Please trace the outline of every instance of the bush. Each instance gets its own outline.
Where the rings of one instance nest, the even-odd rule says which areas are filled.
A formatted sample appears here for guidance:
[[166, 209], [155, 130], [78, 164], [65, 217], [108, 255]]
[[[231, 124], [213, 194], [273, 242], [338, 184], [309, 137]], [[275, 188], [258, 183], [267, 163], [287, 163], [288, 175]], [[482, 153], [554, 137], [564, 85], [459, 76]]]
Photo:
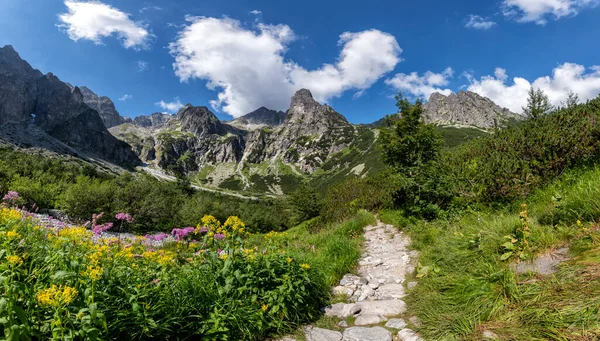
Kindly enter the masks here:
[[153, 236], [123, 242], [99, 238], [92, 241], [92, 233], [83, 228], [45, 229], [15, 210], [0, 209], [0, 271], [3, 277], [0, 302], [0, 316], [6, 339], [127, 339], [262, 340], [271, 334], [287, 331], [301, 323], [316, 318], [329, 295], [323, 273], [311, 265], [287, 256], [275, 247], [245, 249], [245, 225], [233, 216], [222, 225], [213, 217], [205, 217], [198, 226], [180, 234], [182, 240], [169, 242], [161, 248], [152, 244]]

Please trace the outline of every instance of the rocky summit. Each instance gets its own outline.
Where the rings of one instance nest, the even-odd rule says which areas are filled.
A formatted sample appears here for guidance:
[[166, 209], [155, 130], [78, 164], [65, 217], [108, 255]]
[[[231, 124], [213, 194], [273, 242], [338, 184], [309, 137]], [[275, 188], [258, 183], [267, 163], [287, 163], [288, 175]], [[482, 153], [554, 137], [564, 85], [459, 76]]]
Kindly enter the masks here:
[[109, 98], [105, 96], [99, 96], [91, 90], [85, 86], [78, 87], [79, 88], [83, 96], [84, 103], [93, 109], [97, 111], [101, 118], [106, 128], [109, 128], [130, 121], [129, 118], [122, 117], [116, 109], [113, 101]]
[[132, 165], [139, 164], [139, 158], [133, 153], [128, 145], [116, 139], [107, 131], [98, 112], [84, 103], [84, 96], [78, 87], [72, 88], [51, 73], [44, 75], [24, 61], [11, 46], [0, 47], [0, 125], [3, 131], [9, 131], [13, 134], [3, 134], [2, 138], [7, 142], [20, 145], [24, 140], [28, 146], [36, 146], [50, 149], [57, 145], [65, 144], [84, 154], [93, 154], [112, 162], [123, 165]]
[[286, 116], [286, 112], [272, 110], [262, 107], [241, 117], [235, 119], [228, 123], [232, 125], [242, 129], [251, 130], [259, 129], [266, 126], [271, 127], [275, 127], [281, 125], [284, 121]]
[[424, 105], [425, 115], [424, 119], [426, 123], [431, 123], [443, 125], [457, 125], [470, 126], [487, 129], [497, 126], [501, 126], [511, 119], [520, 119], [521, 116], [512, 112], [506, 108], [502, 108], [489, 99], [469, 91], [462, 91], [446, 96], [440, 93], [433, 93], [430, 97], [428, 102]]

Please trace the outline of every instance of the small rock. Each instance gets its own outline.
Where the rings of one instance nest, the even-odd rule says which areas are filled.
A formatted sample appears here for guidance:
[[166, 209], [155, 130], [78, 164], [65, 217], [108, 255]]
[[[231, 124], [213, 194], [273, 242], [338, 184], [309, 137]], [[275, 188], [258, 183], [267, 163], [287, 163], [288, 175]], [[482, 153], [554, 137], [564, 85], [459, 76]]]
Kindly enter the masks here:
[[406, 311], [406, 305], [404, 301], [398, 300], [381, 300], [379, 301], [365, 301], [357, 303], [361, 310], [361, 314], [377, 314], [385, 316], [394, 316], [402, 314]]
[[399, 332], [398, 333], [398, 337], [399, 337], [401, 341], [423, 341], [423, 339], [418, 336], [413, 330], [409, 329], [404, 329]]
[[348, 284], [354, 284], [354, 282], [358, 280], [360, 277], [355, 275], [349, 274], [345, 274], [347, 275], [344, 275], [340, 282], [340, 285], [344, 286]]
[[338, 325], [339, 327], [346, 328], [348, 327], [348, 325], [347, 321], [343, 320], [339, 322]]
[[407, 288], [410, 290], [414, 289], [417, 285], [418, 283], [414, 281], [409, 282], [407, 284]]
[[332, 294], [335, 295], [342, 295], [353, 296], [351, 295], [355, 292], [351, 289], [343, 286], [337, 286], [332, 289]]
[[360, 312], [361, 308], [355, 304], [337, 303], [332, 305], [325, 308], [325, 316], [334, 316], [340, 318], [346, 318], [354, 315]]
[[364, 315], [360, 314], [355, 320], [354, 325], [358, 326], [373, 325], [378, 324], [387, 320], [386, 318], [380, 315]]
[[371, 288], [375, 290], [376, 289], [379, 287], [379, 282], [377, 281], [373, 282], [371, 282], [367, 285]]
[[499, 338], [499, 336], [493, 332], [488, 330], [484, 330], [482, 334], [482, 337], [485, 339], [494, 340], [498, 340]]
[[364, 277], [360, 277], [356, 283], [355, 281], [355, 284], [360, 285], [367, 285], [369, 281], [368, 280], [368, 279]]
[[362, 291], [363, 295], [369, 296], [373, 296], [375, 293], [375, 291], [369, 286], [366, 285], [362, 287]]
[[405, 296], [404, 290], [404, 286], [400, 284], [385, 284], [387, 285], [380, 286], [378, 290], [380, 296], [387, 296], [393, 298], [401, 298]]
[[410, 323], [417, 327], [421, 327], [422, 324], [420, 319], [418, 317], [414, 316], [413, 316], [409, 318]]
[[407, 324], [404, 319], [394, 318], [392, 319], [390, 319], [385, 325], [385, 327], [401, 330], [400, 329], [406, 328]]
[[362, 327], [352, 327], [345, 330], [343, 334], [343, 341], [392, 341], [392, 336], [389, 331], [382, 327], [374, 327], [370, 328]]
[[342, 341], [342, 335], [340, 332], [319, 328], [314, 327], [307, 332], [305, 330], [305, 334], [308, 341]]

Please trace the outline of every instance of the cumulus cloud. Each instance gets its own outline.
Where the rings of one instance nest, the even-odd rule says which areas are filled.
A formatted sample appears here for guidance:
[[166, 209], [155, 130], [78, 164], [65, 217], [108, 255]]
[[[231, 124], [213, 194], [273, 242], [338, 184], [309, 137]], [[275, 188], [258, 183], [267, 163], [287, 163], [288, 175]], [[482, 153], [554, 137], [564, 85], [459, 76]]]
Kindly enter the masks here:
[[448, 67], [440, 73], [436, 73], [428, 71], [420, 77], [416, 71], [409, 74], [399, 73], [392, 78], [385, 81], [385, 83], [406, 94], [407, 93], [419, 98], [423, 98], [427, 100], [435, 91], [447, 95], [451, 94], [453, 90], [439, 88], [449, 84], [449, 79], [453, 77], [454, 72], [452, 68]]
[[133, 96], [129, 94], [127, 94], [123, 95], [123, 96], [119, 98], [119, 101], [126, 101], [133, 98]]
[[521, 22], [534, 22], [539, 25], [546, 25], [548, 17], [559, 19], [566, 16], [573, 16], [578, 14], [583, 8], [595, 6], [599, 4], [600, 0], [503, 0], [502, 5], [503, 14], [508, 17], [512, 17]]
[[294, 92], [301, 88], [309, 88], [317, 100], [324, 101], [341, 94], [347, 90], [354, 89], [360, 92], [368, 88], [385, 74], [393, 70], [397, 63], [401, 60], [399, 56], [402, 51], [394, 37], [387, 33], [376, 30], [369, 30], [355, 33], [347, 32], [341, 34], [338, 42], [341, 52], [334, 64], [325, 64], [314, 70], [307, 70], [293, 61], [284, 59], [289, 43], [296, 39], [293, 30], [287, 25], [273, 25], [259, 24], [253, 29], [243, 27], [239, 21], [228, 18], [189, 17], [187, 26], [180, 32], [177, 40], [170, 44], [170, 51], [175, 59], [174, 68], [176, 75], [184, 82], [195, 78], [205, 80], [208, 88], [219, 92], [216, 99], [211, 102], [212, 107], [238, 117], [245, 114], [263, 105], [273, 109], [284, 110], [289, 106], [289, 101]]
[[478, 15], [469, 15], [469, 19], [465, 25], [465, 27], [470, 28], [482, 30], [487, 30], [496, 25], [496, 22], [492, 21], [487, 18], [482, 17]]
[[148, 62], [140, 60], [141, 61], [137, 61], [137, 70], [138, 72], [142, 72], [148, 70], [149, 64]]
[[527, 104], [528, 91], [532, 86], [536, 89], [541, 88], [549, 98], [552, 104], [556, 106], [564, 102], [571, 90], [578, 95], [580, 100], [585, 101], [594, 98], [600, 94], [600, 66], [593, 66], [587, 69], [582, 65], [571, 63], [564, 63], [554, 69], [551, 76], [546, 76], [540, 77], [531, 82], [524, 78], [520, 77], [516, 77], [512, 79], [512, 84], [507, 84], [508, 78], [505, 69], [497, 68], [494, 76], [484, 76], [479, 79], [470, 78], [471, 83], [468, 88], [468, 90], [489, 98], [501, 106], [507, 108], [516, 113], [522, 113], [522, 107]]
[[160, 102], [156, 102], [155, 105], [171, 113], [176, 113], [179, 109], [183, 107], [183, 105], [180, 101], [179, 97], [175, 97], [173, 101], [171, 102], [166, 102], [162, 100]]
[[82, 39], [90, 40], [97, 44], [102, 44], [102, 39], [110, 36], [115, 35], [121, 40], [124, 47], [129, 48], [142, 48], [146, 47], [151, 36], [150, 32], [140, 24], [131, 20], [129, 14], [123, 12], [107, 4], [97, 1], [84, 1], [68, 0], [64, 2], [69, 12], [59, 15], [59, 27], [65, 30], [71, 39], [75, 41]]

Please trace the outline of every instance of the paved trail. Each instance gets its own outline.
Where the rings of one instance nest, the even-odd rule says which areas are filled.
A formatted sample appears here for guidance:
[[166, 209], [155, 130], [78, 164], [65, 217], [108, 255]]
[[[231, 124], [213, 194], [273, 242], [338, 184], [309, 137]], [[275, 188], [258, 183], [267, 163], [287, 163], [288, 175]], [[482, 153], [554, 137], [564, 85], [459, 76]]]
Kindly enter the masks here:
[[[380, 222], [375, 226], [365, 227], [365, 244], [364, 251], [357, 270], [358, 275], [345, 275], [338, 286], [332, 289], [333, 293], [345, 295], [349, 297], [346, 303], [338, 303], [325, 308], [325, 315], [340, 318], [339, 326], [344, 327], [342, 332], [307, 326], [304, 329], [307, 341], [423, 341], [410, 327], [418, 327], [420, 323], [418, 319], [412, 316], [407, 312], [405, 303], [402, 299], [406, 296], [406, 290], [414, 286], [417, 282], [407, 282], [408, 276], [414, 272], [418, 255], [415, 251], [409, 250], [410, 238], [404, 233], [399, 231], [394, 227]], [[353, 319], [353, 326], [348, 326]]]

